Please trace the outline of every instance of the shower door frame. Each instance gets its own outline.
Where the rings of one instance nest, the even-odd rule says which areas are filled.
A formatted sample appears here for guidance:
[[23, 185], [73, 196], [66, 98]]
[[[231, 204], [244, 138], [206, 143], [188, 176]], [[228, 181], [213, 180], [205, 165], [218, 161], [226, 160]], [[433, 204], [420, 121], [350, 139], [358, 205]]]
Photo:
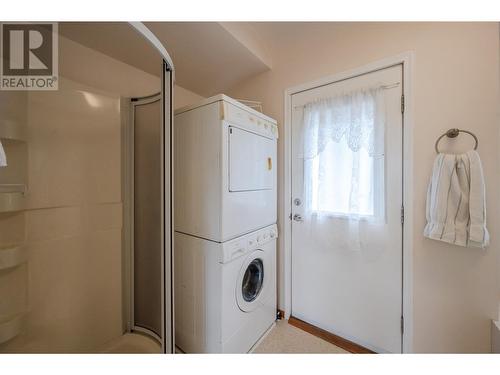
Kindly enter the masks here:
[[[171, 115], [173, 111], [172, 104], [173, 99], [172, 78], [172, 71], [165, 61], [163, 65], [164, 71], [162, 78], [162, 91], [153, 95], [136, 98], [121, 98], [122, 127], [122, 152], [123, 167], [122, 172], [124, 209], [123, 210], [123, 252], [124, 256], [123, 269], [123, 325], [124, 331], [129, 332], [135, 331], [149, 335], [157, 340], [161, 345], [163, 353], [174, 353], [175, 345], [173, 306], [173, 243], [172, 239], [173, 217], [173, 201], [172, 197], [173, 189], [172, 159], [173, 149], [172, 137], [173, 119]], [[162, 249], [161, 256], [162, 265], [161, 270], [161, 323], [162, 337], [147, 328], [135, 325], [134, 312], [134, 182], [134, 165], [135, 107], [153, 103], [157, 101], [164, 103], [161, 107], [161, 121], [160, 136], [163, 141], [160, 154], [161, 168], [162, 197], [159, 203], [162, 207], [161, 224]]]
[[129, 24], [151, 44], [158, 52], [162, 56], [161, 93], [162, 106], [163, 154], [162, 160], [163, 164], [162, 172], [163, 190], [162, 205], [164, 214], [163, 216], [164, 224], [163, 228], [162, 277], [162, 305], [163, 309], [162, 318], [163, 339], [161, 340], [163, 353], [175, 353], [174, 317], [173, 271], [173, 257], [174, 247], [172, 234], [174, 225], [173, 220], [173, 147], [172, 135], [173, 129], [173, 103], [174, 97], [173, 86], [175, 78], [175, 70], [173, 62], [166, 48], [151, 30], [141, 22], [129, 22]]

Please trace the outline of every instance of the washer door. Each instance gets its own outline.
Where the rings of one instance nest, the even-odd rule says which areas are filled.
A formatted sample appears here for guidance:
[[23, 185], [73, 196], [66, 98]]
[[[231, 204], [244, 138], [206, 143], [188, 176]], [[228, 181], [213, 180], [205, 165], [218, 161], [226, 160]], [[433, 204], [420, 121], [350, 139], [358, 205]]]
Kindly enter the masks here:
[[265, 273], [264, 252], [261, 250], [256, 250], [249, 255], [244, 262], [240, 271], [236, 287], [236, 297], [239, 308], [243, 311], [248, 312], [252, 311], [260, 305], [260, 298], [264, 289], [265, 279]]

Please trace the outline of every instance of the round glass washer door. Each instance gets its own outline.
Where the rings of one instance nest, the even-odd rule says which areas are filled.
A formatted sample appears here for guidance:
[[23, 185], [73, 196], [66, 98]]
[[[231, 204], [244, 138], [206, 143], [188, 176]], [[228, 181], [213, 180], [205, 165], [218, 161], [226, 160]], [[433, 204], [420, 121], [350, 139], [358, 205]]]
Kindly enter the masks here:
[[255, 259], [248, 265], [243, 277], [242, 284], [242, 291], [243, 299], [247, 302], [251, 302], [255, 300], [259, 294], [262, 288], [264, 276], [263, 262], [261, 258]]
[[239, 308], [244, 311], [248, 312], [253, 310], [259, 306], [259, 300], [264, 286], [265, 274], [263, 255], [263, 250], [258, 250], [249, 255], [242, 266], [236, 287], [236, 295]]

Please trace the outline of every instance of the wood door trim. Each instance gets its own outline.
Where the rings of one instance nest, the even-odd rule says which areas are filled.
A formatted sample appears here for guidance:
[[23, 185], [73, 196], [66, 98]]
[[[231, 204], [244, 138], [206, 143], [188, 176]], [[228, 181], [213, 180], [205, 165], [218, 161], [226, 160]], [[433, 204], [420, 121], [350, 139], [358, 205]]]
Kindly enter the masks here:
[[360, 354], [376, 354], [376, 353], [360, 345], [315, 326], [300, 319], [290, 316], [288, 322], [289, 324], [305, 331], [332, 344], [333, 344], [351, 353]]

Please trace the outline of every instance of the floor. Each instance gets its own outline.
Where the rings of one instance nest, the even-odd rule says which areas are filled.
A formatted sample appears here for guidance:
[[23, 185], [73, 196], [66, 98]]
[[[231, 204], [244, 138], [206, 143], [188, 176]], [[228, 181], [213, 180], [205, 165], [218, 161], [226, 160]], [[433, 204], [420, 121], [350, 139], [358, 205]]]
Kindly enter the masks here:
[[[253, 351], [254, 354], [276, 354], [299, 353], [319, 353], [342, 354], [347, 354], [347, 351], [291, 325], [285, 320], [279, 320], [276, 324], [266, 335]], [[101, 352], [110, 354], [121, 353], [135, 353], [139, 354], [148, 353], [161, 353], [161, 346], [154, 340], [144, 335], [136, 333], [130, 333], [124, 335], [117, 339], [110, 342], [103, 348]], [[176, 353], [183, 353], [177, 350]]]
[[252, 352], [258, 354], [273, 353], [277, 354], [282, 353], [319, 353], [342, 354], [349, 354], [345, 350], [306, 332], [287, 323], [287, 320], [279, 320], [276, 325], [267, 335], [258, 346]]
[[137, 333], [128, 333], [114, 340], [109, 343], [102, 349], [101, 353], [112, 354], [134, 354], [157, 353], [161, 353], [161, 347], [158, 342], [153, 339], [141, 334]]

